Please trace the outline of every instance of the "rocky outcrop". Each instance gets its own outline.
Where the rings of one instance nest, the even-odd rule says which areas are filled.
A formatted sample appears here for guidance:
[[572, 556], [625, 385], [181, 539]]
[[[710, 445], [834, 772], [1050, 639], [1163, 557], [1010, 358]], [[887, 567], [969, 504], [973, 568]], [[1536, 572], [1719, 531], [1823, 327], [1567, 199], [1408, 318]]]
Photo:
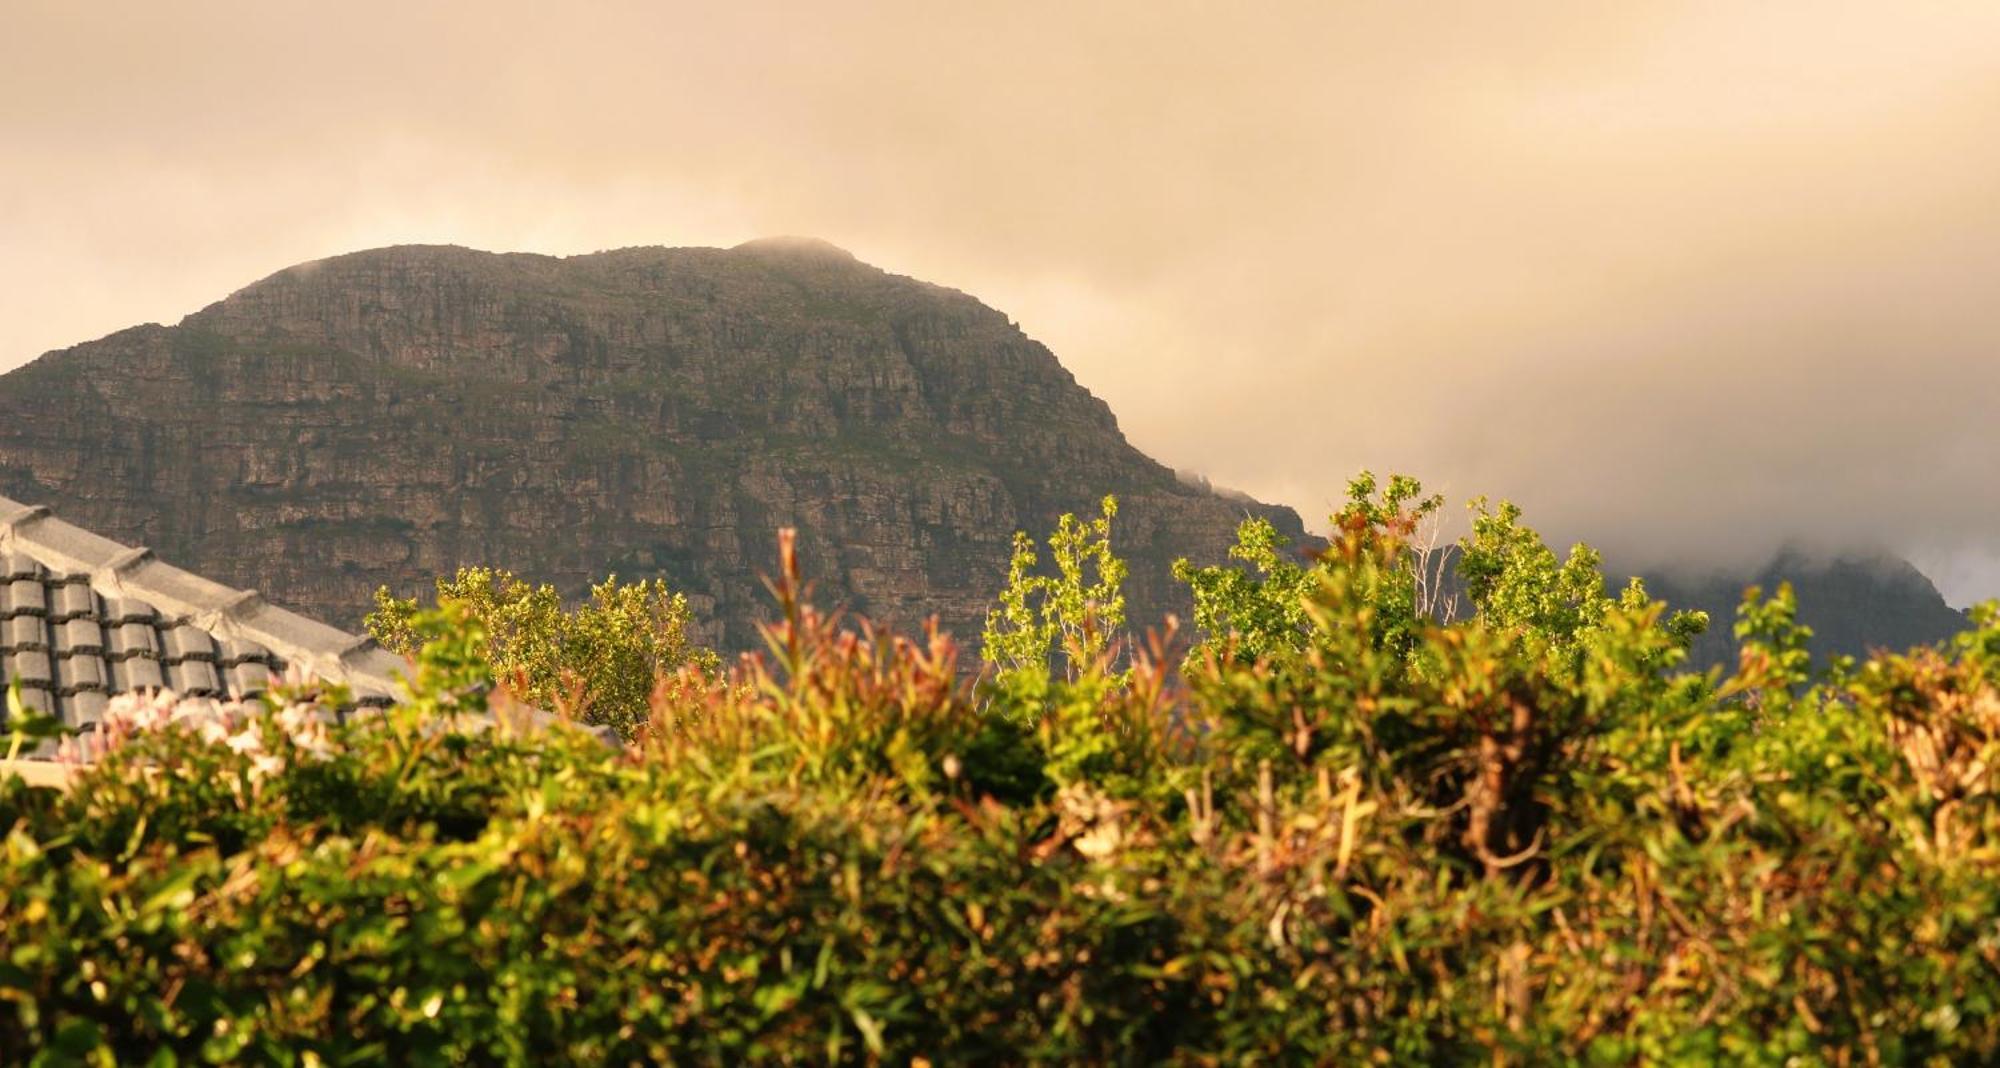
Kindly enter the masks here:
[[1128, 444], [1110, 411], [1004, 315], [963, 294], [879, 271], [826, 244], [784, 238], [726, 250], [641, 248], [566, 258], [493, 254], [452, 247], [392, 247], [305, 264], [269, 277], [169, 327], [144, 326], [54, 353], [0, 378], [0, 494], [53, 505], [78, 523], [330, 622], [356, 626], [380, 584], [406, 594], [467, 562], [506, 567], [576, 592], [599, 576], [662, 577], [689, 594], [719, 645], [751, 647], [777, 526], [798, 526], [802, 561], [822, 601], [911, 627], [930, 614], [971, 638], [1002, 579], [1014, 530], [1045, 531], [1062, 511], [1088, 511], [1105, 492], [1121, 496], [1118, 545], [1132, 562], [1131, 618], [1150, 622], [1179, 604], [1167, 568], [1176, 555], [1218, 560], [1245, 512], [1261, 513], [1299, 537], [1297, 515], [1190, 486]]

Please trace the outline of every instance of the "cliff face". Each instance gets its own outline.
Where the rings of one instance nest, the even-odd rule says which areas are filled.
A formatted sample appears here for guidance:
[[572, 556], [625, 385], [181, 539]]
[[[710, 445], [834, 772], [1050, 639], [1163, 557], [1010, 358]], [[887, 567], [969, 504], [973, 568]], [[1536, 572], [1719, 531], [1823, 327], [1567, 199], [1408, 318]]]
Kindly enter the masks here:
[[440, 247], [393, 247], [306, 264], [265, 279], [169, 327], [144, 326], [51, 354], [0, 378], [0, 493], [51, 506], [74, 522], [339, 625], [356, 626], [378, 584], [407, 594], [467, 562], [505, 567], [576, 592], [600, 576], [664, 577], [713, 622], [708, 638], [730, 648], [752, 646], [777, 526], [798, 526], [802, 564], [818, 582], [818, 600], [912, 627], [932, 612], [970, 641], [1003, 577], [1013, 531], [1045, 532], [1062, 511], [1093, 511], [1098, 495], [1119, 494], [1118, 547], [1131, 561], [1130, 618], [1145, 625], [1179, 604], [1167, 569], [1174, 556], [1219, 559], [1246, 510], [1266, 515], [1296, 538], [1302, 527], [1291, 510], [1246, 504], [1186, 486], [1124, 440], [1109, 409], [1003, 315], [962, 294], [882, 272], [822, 243], [780, 239], [728, 249], [634, 249], [561, 259]]

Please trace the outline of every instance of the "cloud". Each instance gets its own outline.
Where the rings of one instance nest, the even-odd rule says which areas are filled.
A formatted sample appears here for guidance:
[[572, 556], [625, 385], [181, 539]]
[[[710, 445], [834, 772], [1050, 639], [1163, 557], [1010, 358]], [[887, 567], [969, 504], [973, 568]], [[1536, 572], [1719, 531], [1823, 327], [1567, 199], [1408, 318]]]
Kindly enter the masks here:
[[0, 366], [141, 320], [170, 320], [288, 263], [371, 245], [422, 240], [560, 253], [637, 244], [729, 244], [764, 233], [816, 233], [888, 268], [967, 290], [1008, 311], [1112, 405], [1135, 441], [1166, 462], [1322, 514], [1357, 467], [1411, 470], [1452, 493], [1511, 496], [1560, 536], [1599, 539], [1630, 557], [1746, 559], [1789, 539], [1835, 547], [1880, 542], [1927, 562], [1957, 601], [1998, 594], [2000, 323], [1988, 294], [2000, 254], [2000, 141], [1988, 136], [2000, 99], [2000, 9], [1989, 4], [1527, 5], [958, 5], [486, 5], [480, 12], [392, 4], [127, 7], [32, 2], [11, 14], [0, 65]]

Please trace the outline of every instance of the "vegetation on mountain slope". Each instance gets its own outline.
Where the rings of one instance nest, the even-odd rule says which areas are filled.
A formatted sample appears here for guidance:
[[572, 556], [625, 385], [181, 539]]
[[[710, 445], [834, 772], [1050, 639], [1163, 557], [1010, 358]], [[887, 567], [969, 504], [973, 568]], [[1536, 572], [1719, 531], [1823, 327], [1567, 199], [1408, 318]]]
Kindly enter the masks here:
[[572, 1063], [1985, 1063], [2000, 1053], [2000, 607], [1943, 647], [1880, 657], [1813, 679], [1790, 594], [1746, 597], [1734, 627], [1744, 651], [1728, 675], [1682, 671], [1693, 620], [1674, 621], [1637, 586], [1610, 596], [1578, 552], [1559, 559], [1504, 506], [1463, 547], [1477, 576], [1464, 617], [1443, 624], [1423, 605], [1417, 488], [1359, 482], [1329, 550], [1309, 567], [1282, 563], [1270, 531], [1246, 527], [1241, 581], [1195, 567], [1196, 651], [1177, 662], [1167, 639], [1102, 641], [1116, 597], [1095, 521], [1060, 527], [1053, 572], [1024, 561], [992, 625], [1018, 639], [980, 683], [967, 682], [951, 638], [843, 628], [805, 603], [793, 541], [783, 537], [767, 652], [717, 676], [692, 666], [652, 687], [647, 728], [617, 750], [574, 732], [469, 731], [447, 716], [507, 701], [483, 627], [458, 601], [404, 619], [422, 649], [408, 707], [335, 732], [323, 757], [254, 763], [292, 743], [273, 725], [258, 755], [172, 724], [132, 732], [67, 794], [0, 784], [0, 1048], [22, 1061]]

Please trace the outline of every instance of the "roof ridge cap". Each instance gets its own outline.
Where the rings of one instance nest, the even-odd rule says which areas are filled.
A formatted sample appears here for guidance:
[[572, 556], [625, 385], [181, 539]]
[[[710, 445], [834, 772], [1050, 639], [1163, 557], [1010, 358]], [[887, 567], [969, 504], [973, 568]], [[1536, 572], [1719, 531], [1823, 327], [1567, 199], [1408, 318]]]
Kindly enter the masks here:
[[98, 568], [96, 573], [102, 573], [109, 584], [116, 585], [120, 584], [124, 573], [155, 557], [152, 549], [142, 546], [136, 546], [127, 548], [107, 561]]
[[0, 516], [0, 528], [10, 533], [20, 524], [33, 522], [47, 517], [52, 514], [46, 505], [29, 505], [0, 496], [0, 511], [5, 511]]
[[381, 649], [382, 656], [365, 655], [379, 646], [370, 637], [349, 632], [271, 603], [258, 591], [234, 588], [168, 563], [146, 547], [127, 546], [64, 521], [44, 506], [29, 506], [0, 495], [0, 549], [23, 552], [53, 570], [86, 574], [92, 586], [104, 592], [141, 599], [166, 615], [187, 619], [218, 637], [251, 640], [333, 683], [349, 685], [366, 696], [390, 696], [397, 683], [390, 660], [400, 663], [402, 658]]

